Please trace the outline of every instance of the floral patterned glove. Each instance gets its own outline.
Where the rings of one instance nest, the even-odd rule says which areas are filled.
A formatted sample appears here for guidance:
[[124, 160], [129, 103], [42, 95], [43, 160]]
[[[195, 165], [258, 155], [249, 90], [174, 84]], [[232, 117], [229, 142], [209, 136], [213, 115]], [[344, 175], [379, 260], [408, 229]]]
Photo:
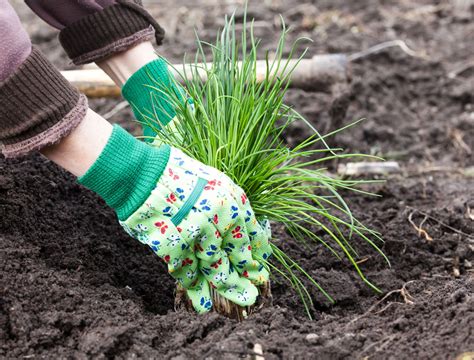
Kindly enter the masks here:
[[97, 160], [79, 182], [100, 194], [117, 213], [121, 224], [131, 236], [150, 246], [168, 265], [168, 272], [186, 289], [196, 311], [205, 312], [212, 308], [211, 286], [219, 294], [238, 305], [247, 306], [254, 304], [258, 293], [256, 286], [267, 282], [269, 274], [264, 265], [271, 251], [268, 241], [270, 237], [268, 224], [260, 224], [256, 219], [244, 192], [224, 174], [189, 157], [179, 150], [165, 145], [155, 148], [135, 139], [118, 126], [114, 126], [111, 137]]
[[[224, 174], [213, 168], [204, 165], [175, 150], [170, 162], [175, 158], [183, 159], [174, 164], [178, 167], [186, 159], [186, 165], [198, 169], [193, 172], [203, 179], [209, 179], [219, 187], [231, 191], [231, 195], [235, 200], [232, 204], [228, 201], [218, 207], [228, 207], [221, 215], [211, 204], [211, 199], [202, 198], [192, 210], [199, 210], [212, 220], [205, 225], [211, 228], [205, 236], [196, 243], [196, 256], [200, 258], [198, 269], [199, 284], [187, 292], [193, 303], [203, 303], [210, 307], [208, 286], [214, 286], [224, 292], [223, 296], [239, 304], [239, 297], [243, 299], [249, 296], [253, 297], [256, 290], [252, 287], [244, 292], [242, 285], [227, 285], [222, 281], [236, 282], [228, 276], [236, 269], [239, 274], [250, 279], [255, 284], [260, 285], [268, 281], [268, 273], [257, 260], [266, 260], [272, 252], [268, 242], [272, 234], [267, 220], [261, 224], [257, 222], [245, 193]], [[156, 135], [146, 124], [158, 120], [161, 126], [170, 127], [174, 125], [176, 113], [163, 88], [170, 88], [185, 100], [185, 91], [175, 83], [165, 60], [161, 58], [144, 66], [129, 79], [122, 89], [122, 94], [131, 104], [137, 118], [144, 126], [144, 135], [151, 139]], [[166, 186], [177, 200], [183, 201], [194, 185], [190, 185], [188, 190], [176, 184], [176, 180], [167, 180]], [[228, 255], [229, 260], [224, 255], [222, 269], [220, 263], [205, 255], [213, 252], [210, 246], [220, 246]], [[165, 216], [169, 218], [174, 216], [173, 211], [177, 211], [171, 204], [167, 203], [163, 207]], [[146, 225], [137, 219], [133, 224], [132, 231], [137, 231], [136, 227], [146, 226], [147, 232], [154, 228]], [[157, 136], [153, 144], [158, 147], [161, 143]], [[218, 236], [223, 233], [229, 235], [222, 240]], [[188, 99], [188, 104], [192, 106], [192, 99]], [[178, 227], [183, 232], [183, 224]], [[255, 267], [262, 269], [255, 272]], [[168, 194], [160, 194], [161, 198]], [[196, 225], [191, 221], [191, 227]], [[222, 285], [223, 290], [217, 286]], [[191, 276], [192, 272], [186, 274]]]
[[256, 220], [245, 193], [224, 174], [197, 161], [192, 159], [179, 150], [172, 147], [169, 161], [163, 174], [151, 195], [139, 209], [125, 221], [120, 222], [130, 235], [149, 245], [168, 265], [169, 272], [186, 289], [196, 311], [205, 312], [212, 307], [209, 285], [222, 296], [242, 306], [248, 306], [255, 302], [258, 292], [254, 285], [264, 284], [270, 275], [264, 266], [265, 261], [272, 252], [268, 242], [270, 236], [268, 223], [261, 224]]

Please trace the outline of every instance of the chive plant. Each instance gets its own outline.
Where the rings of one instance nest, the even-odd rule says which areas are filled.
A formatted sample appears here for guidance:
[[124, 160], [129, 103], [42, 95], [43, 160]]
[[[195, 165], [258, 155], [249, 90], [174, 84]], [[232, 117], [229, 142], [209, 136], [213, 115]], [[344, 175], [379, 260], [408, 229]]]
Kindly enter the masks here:
[[[235, 29], [235, 17], [230, 17], [213, 45], [197, 40], [198, 47], [194, 65], [181, 71], [180, 76], [189, 98], [193, 99], [193, 107], [181, 100], [183, 95], [163, 86], [158, 82], [151, 87], [157, 94], [163, 93], [169, 96], [178, 114], [172, 125], [161, 128], [155, 109], [141, 112], [149, 126], [155, 128], [161, 141], [179, 148], [192, 157], [225, 173], [244, 189], [248, 196], [257, 217], [283, 224], [289, 234], [298, 241], [305, 242], [314, 241], [320, 243], [338, 259], [347, 258], [363, 281], [376, 291], [380, 291], [364, 275], [357, 263], [358, 255], [353, 245], [354, 241], [366, 241], [389, 263], [387, 259], [376, 243], [382, 240], [378, 233], [368, 228], [355, 218], [339, 192], [349, 190], [363, 192], [358, 187], [363, 181], [338, 178], [328, 173], [324, 165], [336, 159], [354, 158], [365, 155], [343, 153], [341, 149], [328, 147], [325, 139], [346, 128], [341, 129], [323, 136], [302, 116], [283, 102], [289, 85], [291, 73], [298, 64], [290, 61], [295, 55], [299, 40], [294, 43], [286, 60], [283, 56], [288, 31], [283, 22], [281, 34], [273, 56], [266, 55], [267, 71], [265, 79], [258, 81], [256, 75], [257, 53], [259, 42], [254, 36], [252, 23], [244, 21], [242, 34], [238, 36]], [[331, 296], [299, 264], [273, 243], [273, 256], [266, 264], [272, 272], [280, 275], [289, 282], [300, 296], [309, 316], [312, 300], [309, 292], [302, 281], [305, 277], [333, 303]], [[281, 137], [294, 121], [303, 121], [314, 133], [294, 147], [287, 146]], [[206, 63], [206, 48], [210, 48], [210, 61]], [[304, 52], [297, 59], [304, 57]]]

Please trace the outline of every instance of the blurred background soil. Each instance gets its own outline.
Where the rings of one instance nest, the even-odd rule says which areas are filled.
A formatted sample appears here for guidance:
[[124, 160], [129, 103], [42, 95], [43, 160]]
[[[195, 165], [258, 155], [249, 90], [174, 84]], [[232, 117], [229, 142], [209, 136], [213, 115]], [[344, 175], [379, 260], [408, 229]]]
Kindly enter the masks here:
[[[274, 48], [279, 32], [280, 14], [291, 28], [290, 42], [300, 37], [312, 38], [307, 56], [325, 53], [355, 53], [387, 40], [401, 39], [418, 54], [415, 58], [395, 47], [353, 62], [351, 83], [325, 94], [291, 89], [287, 101], [324, 134], [363, 117], [367, 120], [337, 135], [332, 141], [349, 152], [365, 152], [399, 162], [402, 172], [387, 177], [387, 182], [367, 188], [383, 197], [345, 194], [355, 216], [384, 235], [383, 249], [393, 263], [390, 269], [369, 249], [362, 249], [361, 265], [367, 277], [385, 291], [379, 295], [369, 290], [347, 264], [339, 262], [319, 245], [305, 247], [290, 240], [284, 229], [274, 225], [275, 241], [294, 258], [338, 301], [332, 306], [315, 290], [310, 290], [315, 303], [312, 322], [306, 316], [302, 304], [290, 287], [279, 279], [273, 282], [274, 304], [240, 324], [216, 314], [201, 316], [173, 310], [174, 284], [152, 252], [124, 234], [110, 209], [95, 195], [75, 183], [74, 178], [37, 154], [21, 160], [0, 160], [0, 358], [96, 358], [251, 359], [255, 344], [261, 345], [265, 359], [317, 358], [322, 359], [452, 359], [474, 349], [473, 251], [474, 247], [474, 46], [474, 8], [468, 0], [410, 1], [373, 0], [353, 1], [329, 0], [317, 1], [249, 0], [249, 16], [255, 19], [255, 35], [262, 39], [261, 56]], [[167, 37], [159, 52], [175, 63], [195, 52], [195, 30], [202, 40], [213, 41], [226, 15], [237, 9], [238, 19], [242, 19], [242, 1], [193, 0], [145, 1], [147, 7], [167, 31]], [[56, 32], [36, 18], [21, 1], [12, 1], [33, 41], [61, 69], [73, 69], [59, 45]], [[110, 115], [121, 99], [94, 99], [90, 107], [138, 134], [129, 109]], [[303, 124], [297, 124], [284, 137], [292, 145], [309, 133]], [[425, 230], [420, 236], [413, 224]]]

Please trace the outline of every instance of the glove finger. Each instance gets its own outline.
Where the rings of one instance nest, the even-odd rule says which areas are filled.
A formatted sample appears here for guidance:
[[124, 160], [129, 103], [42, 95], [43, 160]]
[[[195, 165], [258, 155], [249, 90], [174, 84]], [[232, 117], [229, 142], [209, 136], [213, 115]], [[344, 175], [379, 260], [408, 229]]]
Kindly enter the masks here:
[[268, 260], [272, 253], [272, 249], [269, 241], [271, 238], [271, 232], [268, 220], [264, 220], [260, 222], [254, 218], [246, 223], [247, 225], [247, 230], [249, 234], [252, 250], [253, 257], [258, 260], [262, 260], [264, 261]]
[[[243, 219], [243, 224], [240, 222], [240, 232], [247, 235], [250, 239], [251, 251], [251, 257], [255, 260], [262, 262], [267, 260], [271, 254], [272, 250], [269, 241], [271, 238], [271, 233], [269, 221], [263, 221], [260, 223], [256, 218], [249, 201], [244, 191], [239, 186], [234, 183], [225, 183], [229, 188], [230, 194], [234, 201], [232, 208], [232, 210], [239, 215], [236, 217], [237, 223]], [[229, 235], [227, 233], [224, 238], [225, 240], [229, 239]], [[259, 276], [260, 281], [264, 280]], [[231, 231], [234, 232], [235, 228]]]
[[[202, 237], [200, 242], [203, 246], [197, 249], [196, 256], [205, 261], [212, 262], [216, 262], [216, 250], [222, 247], [227, 253], [231, 262], [240, 274], [257, 284], [261, 284], [267, 281], [269, 276], [268, 272], [263, 265], [254, 259], [252, 255], [252, 249], [249, 236], [246, 230], [246, 225], [244, 220], [251, 220], [246, 218], [244, 213], [239, 207], [238, 201], [230, 191], [237, 191], [236, 187], [228, 188], [223, 188], [220, 182], [211, 180], [202, 195], [195, 204], [194, 209], [193, 221], [200, 219], [200, 223], [210, 222], [215, 228], [215, 230], [209, 231]], [[216, 196], [220, 201], [216, 202], [210, 201], [207, 197]]]
[[188, 296], [192, 303], [193, 307], [197, 313], [201, 313], [200, 314], [208, 312], [212, 309], [212, 300], [210, 292], [210, 286], [208, 282], [201, 272], [197, 277], [197, 283], [191, 287], [186, 290]]
[[219, 294], [233, 302], [243, 306], [247, 306], [254, 303], [258, 294], [258, 290], [248, 279], [241, 277], [230, 262], [226, 253], [222, 248], [222, 239], [219, 231], [217, 231], [204, 213], [197, 209], [193, 213], [192, 217], [186, 217], [180, 225], [182, 232], [187, 232], [193, 229], [199, 233], [195, 243], [195, 255], [199, 260], [198, 268], [200, 273]]
[[[181, 168], [167, 166], [166, 170], [160, 179], [158, 184], [155, 188], [147, 201], [144, 212], [139, 210], [140, 217], [149, 221], [148, 227], [154, 229], [153, 234], [154, 235], [152, 245], [156, 253], [165, 260], [168, 265], [168, 272], [186, 288], [190, 286], [196, 278], [198, 261], [194, 253], [194, 246], [196, 239], [200, 233], [199, 226], [186, 228], [183, 232], [182, 224], [175, 223], [175, 217], [183, 206], [194, 186], [193, 182], [196, 177], [192, 176], [186, 176]], [[174, 155], [171, 159], [175, 161], [180, 162]], [[182, 188], [176, 188], [178, 182]], [[184, 177], [188, 181], [183, 181]]]
[[237, 192], [232, 194], [236, 200], [241, 211], [245, 213], [244, 217], [245, 221], [245, 228], [249, 236], [252, 249], [253, 257], [258, 260], [262, 259], [266, 260], [270, 257], [272, 250], [269, 242], [271, 238], [271, 230], [269, 221], [266, 219], [259, 221], [256, 217], [249, 201], [246, 195], [240, 187], [236, 186]]
[[193, 249], [195, 255], [200, 261], [204, 261], [209, 264], [216, 262], [221, 257], [220, 252], [222, 245], [222, 238], [220, 232], [217, 231], [207, 216], [197, 209], [193, 208], [188, 216], [183, 219], [179, 225], [180, 230], [182, 234], [189, 234], [189, 237], [194, 237]]
[[223, 242], [223, 247], [227, 254], [230, 261], [242, 276], [249, 279], [255, 284], [260, 285], [269, 280], [269, 274], [267, 270], [261, 262], [257, 261], [253, 255], [251, 243], [246, 227], [244, 219], [240, 216], [236, 222], [235, 226], [226, 235]]
[[229, 300], [241, 306], [249, 306], [254, 304], [259, 293], [258, 290], [251, 281], [243, 277], [241, 277], [230, 262], [226, 254], [223, 250], [219, 250], [221, 256], [217, 262], [210, 264], [200, 260], [199, 267], [201, 272], [212, 287], [215, 288], [218, 293]]

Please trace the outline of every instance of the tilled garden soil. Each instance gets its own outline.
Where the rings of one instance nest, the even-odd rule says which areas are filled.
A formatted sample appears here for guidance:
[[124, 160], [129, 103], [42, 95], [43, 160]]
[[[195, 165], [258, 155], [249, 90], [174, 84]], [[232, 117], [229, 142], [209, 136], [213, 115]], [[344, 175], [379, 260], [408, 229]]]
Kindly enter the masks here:
[[[309, 55], [328, 52], [353, 53], [386, 40], [403, 39], [420, 56], [412, 57], [396, 47], [354, 62], [352, 82], [331, 93], [312, 93], [291, 89], [287, 100], [316, 126], [326, 132], [363, 117], [368, 120], [330, 140], [349, 151], [376, 154], [400, 162], [402, 172], [368, 188], [382, 197], [371, 197], [360, 194], [345, 194], [354, 214], [366, 224], [382, 233], [386, 242], [381, 246], [393, 265], [390, 269], [372, 250], [362, 248], [360, 263], [367, 277], [385, 291], [376, 295], [358, 278], [351, 267], [335, 259], [319, 245], [303, 246], [292, 241], [281, 227], [274, 226], [275, 241], [317, 279], [337, 301], [332, 306], [315, 290], [310, 290], [316, 306], [310, 311], [315, 320], [309, 320], [297, 295], [277, 278], [273, 283], [274, 304], [241, 323], [213, 314], [201, 316], [174, 310], [174, 284], [157, 257], [139, 243], [124, 234], [112, 213], [96, 195], [76, 184], [74, 178], [37, 154], [21, 160], [0, 160], [0, 358], [130, 358], [219, 359], [250, 358], [260, 344], [265, 359], [346, 359], [452, 359], [474, 349], [473, 243], [474, 225], [474, 103], [473, 98], [474, 68], [464, 67], [474, 60], [472, 41], [474, 36], [473, 7], [461, 10], [462, 1], [250, 1], [250, 15], [256, 19], [256, 35], [263, 38], [263, 49], [270, 49], [275, 43], [280, 12], [293, 29], [289, 37], [307, 36], [313, 39]], [[183, 53], [194, 50], [193, 26], [204, 40], [212, 40], [225, 15], [237, 5], [230, 1], [203, 0], [193, 1], [149, 1], [149, 6], [168, 31], [168, 39], [161, 52], [175, 62], [182, 60]], [[33, 16], [20, 1], [13, 1], [34, 40], [59, 67], [69, 67], [53, 32]], [[90, 105], [104, 115], [116, 106], [117, 100], [95, 100]], [[136, 131], [127, 111], [115, 115], [110, 119]], [[297, 126], [286, 137], [289, 143], [302, 139], [305, 129]], [[419, 234], [413, 225], [424, 229]]]

